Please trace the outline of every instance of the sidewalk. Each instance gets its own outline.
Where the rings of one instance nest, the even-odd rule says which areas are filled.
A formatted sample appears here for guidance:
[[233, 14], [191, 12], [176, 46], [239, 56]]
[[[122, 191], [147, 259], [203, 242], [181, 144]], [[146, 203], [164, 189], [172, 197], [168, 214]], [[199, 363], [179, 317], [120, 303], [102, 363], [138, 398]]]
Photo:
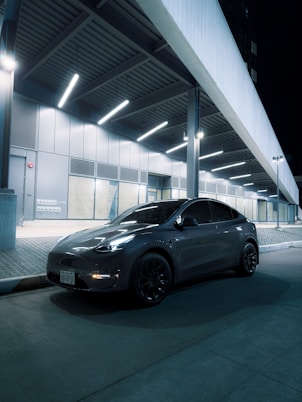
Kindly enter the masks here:
[[[50, 250], [61, 237], [88, 227], [94, 227], [104, 223], [99, 221], [61, 221], [54, 226], [54, 222], [50, 223], [47, 221], [45, 226], [40, 226], [42, 223], [31, 226], [17, 227], [16, 236], [16, 248], [11, 250], [0, 250], [0, 294], [5, 294], [11, 292], [48, 286], [45, 273], [46, 267], [47, 257]], [[260, 249], [260, 253], [290, 247], [302, 247], [302, 224], [290, 225], [280, 225], [282, 229], [276, 229], [274, 224], [256, 224]]]

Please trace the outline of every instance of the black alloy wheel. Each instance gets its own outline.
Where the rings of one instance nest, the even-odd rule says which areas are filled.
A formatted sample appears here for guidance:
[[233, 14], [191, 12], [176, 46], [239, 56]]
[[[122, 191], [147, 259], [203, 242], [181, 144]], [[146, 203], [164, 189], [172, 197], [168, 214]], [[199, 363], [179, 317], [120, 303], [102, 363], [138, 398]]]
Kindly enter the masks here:
[[170, 266], [166, 259], [160, 255], [155, 253], [147, 253], [139, 261], [135, 270], [133, 281], [135, 297], [144, 305], [154, 305], [159, 303], [164, 299], [172, 284], [172, 275]]
[[254, 244], [249, 242], [248, 242], [244, 244], [241, 254], [241, 261], [238, 273], [245, 276], [249, 276], [253, 275], [256, 269], [257, 265], [257, 250]]

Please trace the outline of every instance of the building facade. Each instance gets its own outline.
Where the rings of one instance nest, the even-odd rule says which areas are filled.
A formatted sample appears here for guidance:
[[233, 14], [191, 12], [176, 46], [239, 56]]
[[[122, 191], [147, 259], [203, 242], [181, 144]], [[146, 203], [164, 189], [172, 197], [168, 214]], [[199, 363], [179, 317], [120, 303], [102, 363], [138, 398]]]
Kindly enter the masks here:
[[[13, 103], [9, 179], [10, 188], [16, 188], [17, 200], [17, 225], [23, 225], [25, 221], [42, 220], [110, 220], [130, 206], [148, 201], [172, 198], [185, 198], [187, 194], [186, 163], [173, 159], [162, 153], [155, 152], [136, 142], [130, 141], [103, 128], [83, 121], [58, 109], [47, 106], [15, 94]], [[247, 191], [247, 188], [222, 181], [209, 172], [200, 171], [199, 180], [199, 195], [219, 199], [228, 203], [254, 221], [267, 222], [276, 221], [277, 207], [276, 200], [267, 198], [258, 193]], [[295, 221], [295, 208], [284, 201], [279, 205], [280, 221]]]

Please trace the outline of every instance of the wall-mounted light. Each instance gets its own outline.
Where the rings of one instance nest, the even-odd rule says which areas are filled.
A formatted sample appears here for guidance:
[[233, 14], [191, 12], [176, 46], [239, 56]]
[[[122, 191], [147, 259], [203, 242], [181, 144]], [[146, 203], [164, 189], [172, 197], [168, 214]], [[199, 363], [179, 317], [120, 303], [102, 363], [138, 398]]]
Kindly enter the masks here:
[[199, 161], [200, 160], [216, 156], [223, 153], [225, 151], [220, 150], [220, 151], [215, 152], [205, 155], [199, 157]]
[[223, 166], [218, 168], [211, 169], [212, 172], [221, 170], [230, 168], [246, 164], [246, 162], [237, 162], [239, 163], [235, 163], [230, 165]]
[[15, 70], [17, 66], [17, 64], [13, 56], [8, 55], [5, 53], [1, 53], [0, 56], [0, 67], [5, 70], [10, 72]]
[[201, 130], [199, 130], [196, 134], [196, 138], [201, 139], [204, 137], [204, 132]]
[[164, 127], [168, 124], [168, 121], [164, 121], [164, 122], [158, 125], [152, 129], [148, 131], [137, 139], [138, 142], [141, 141], [154, 133]]
[[61, 108], [63, 107], [66, 101], [70, 95], [77, 82], [79, 78], [79, 76], [78, 74], [74, 74], [66, 89], [61, 98], [58, 104], [58, 107]]
[[124, 100], [122, 103], [117, 106], [107, 114], [98, 121], [97, 124], [100, 125], [107, 121], [108, 120], [119, 111], [129, 104], [129, 100]]

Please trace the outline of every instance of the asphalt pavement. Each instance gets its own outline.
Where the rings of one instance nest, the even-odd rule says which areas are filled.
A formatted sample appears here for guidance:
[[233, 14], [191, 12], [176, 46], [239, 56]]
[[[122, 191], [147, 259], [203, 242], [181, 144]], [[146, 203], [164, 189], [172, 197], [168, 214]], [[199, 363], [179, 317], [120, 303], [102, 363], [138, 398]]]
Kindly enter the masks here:
[[73, 292], [54, 286], [2, 295], [0, 299], [0, 359], [1, 363], [0, 396], [2, 402], [173, 402], [302, 402], [302, 248], [288, 248], [260, 254], [260, 267], [252, 277], [238, 277], [229, 271], [176, 287], [161, 304], [147, 308], [140, 308], [124, 295], [101, 295]]
[[[82, 229], [88, 227], [92, 227], [102, 224], [98, 221], [74, 221], [46, 222], [40, 221], [32, 225], [18, 226], [16, 230], [16, 249], [0, 250], [0, 295], [18, 291], [39, 288], [50, 285], [46, 279], [46, 265], [48, 253], [51, 249], [61, 237]], [[278, 230], [274, 224], [256, 224], [260, 249], [260, 253], [291, 247], [302, 247], [302, 223], [298, 223], [293, 225], [281, 224]]]

